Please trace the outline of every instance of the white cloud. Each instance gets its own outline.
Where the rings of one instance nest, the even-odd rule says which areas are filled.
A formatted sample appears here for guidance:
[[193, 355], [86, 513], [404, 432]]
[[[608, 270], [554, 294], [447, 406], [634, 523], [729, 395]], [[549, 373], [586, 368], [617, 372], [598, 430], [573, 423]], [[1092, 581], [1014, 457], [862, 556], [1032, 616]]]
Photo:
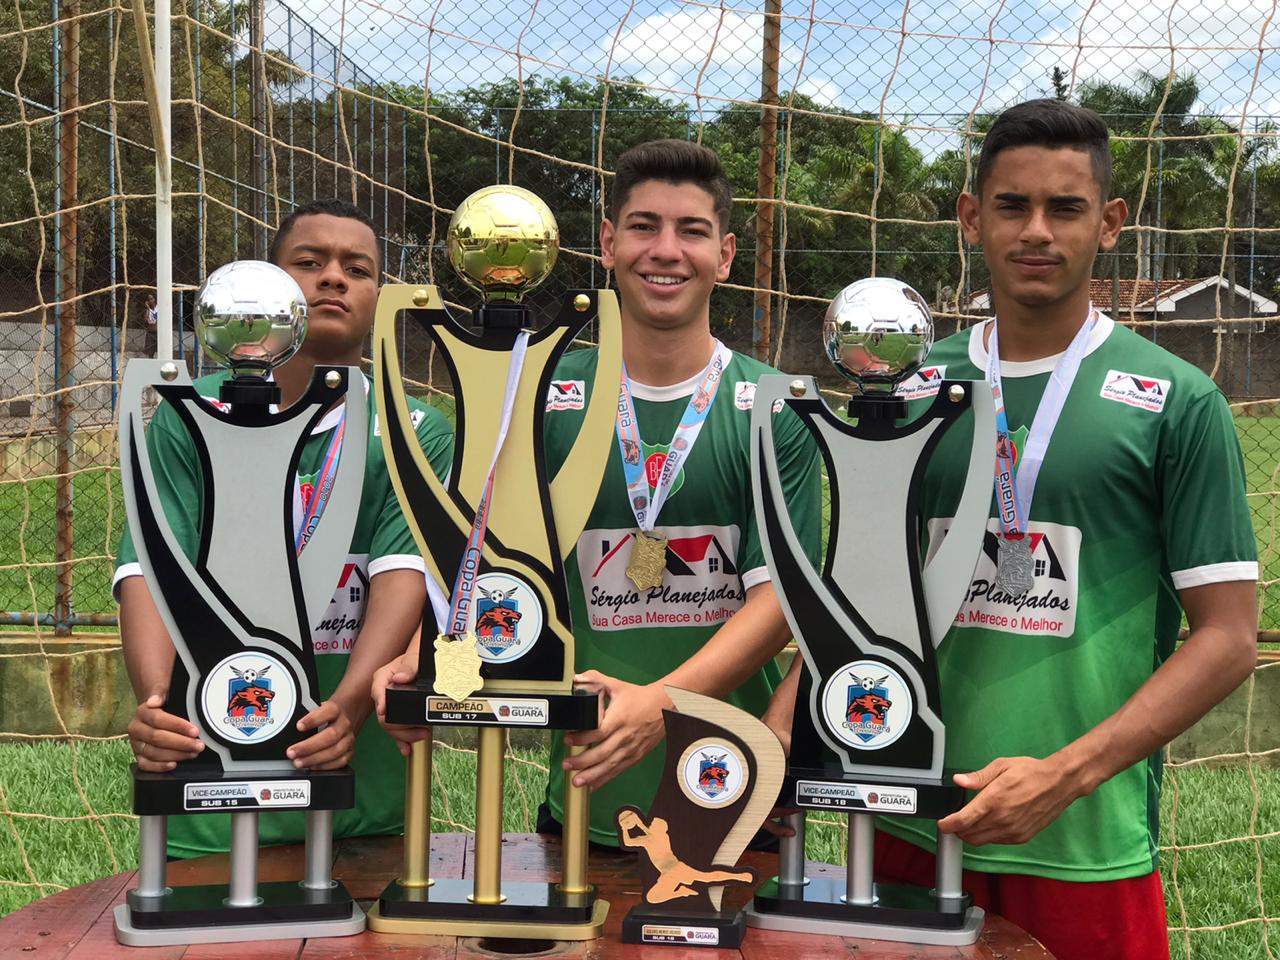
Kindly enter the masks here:
[[806, 76], [796, 86], [797, 92], [810, 97], [819, 104], [826, 106], [845, 106], [842, 88], [834, 80], [811, 76]]
[[[654, 14], [625, 29], [615, 47], [615, 58], [617, 62], [650, 69], [655, 61], [668, 68], [699, 67], [709, 59], [716, 66], [752, 63], [760, 58], [763, 16], [699, 9], [695, 12], [680, 11]], [[603, 53], [607, 54], [613, 42], [611, 37], [600, 44]]]
[[[1162, 76], [1172, 69], [1179, 74], [1195, 74], [1201, 84], [1201, 100], [1210, 110], [1242, 101], [1251, 81], [1261, 32], [1273, 8], [1272, 0], [1163, 0], [1147, 4], [1140, 0], [1124, 0], [1094, 6], [1076, 5], [1070, 25], [1042, 33], [1037, 39], [1040, 45], [1028, 47], [1016, 73], [1009, 80], [996, 99], [1012, 100], [1048, 86], [1053, 66], [1075, 71], [1076, 81], [1128, 82], [1144, 71]], [[1272, 23], [1264, 41], [1265, 53], [1257, 100], [1273, 81], [1279, 63], [1280, 19]]]

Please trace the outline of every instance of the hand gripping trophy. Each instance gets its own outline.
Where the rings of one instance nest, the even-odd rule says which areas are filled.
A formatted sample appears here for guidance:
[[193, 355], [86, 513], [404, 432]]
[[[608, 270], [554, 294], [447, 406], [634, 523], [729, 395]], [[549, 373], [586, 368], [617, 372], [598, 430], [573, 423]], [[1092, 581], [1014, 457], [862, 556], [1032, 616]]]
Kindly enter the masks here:
[[[824, 338], [829, 361], [855, 385], [846, 420], [829, 411], [812, 378], [761, 377], [752, 420], [752, 468], [759, 527], [773, 581], [805, 662], [794, 713], [791, 751], [782, 802], [802, 809], [791, 819], [797, 835], [783, 843], [779, 876], [761, 887], [748, 914], [748, 924], [768, 928], [939, 944], [971, 944], [981, 928], [982, 912], [961, 889], [961, 841], [952, 835], [939, 835], [935, 890], [872, 883], [873, 815], [905, 815], [940, 819], [962, 806], [965, 797], [944, 768], [945, 731], [935, 652], [961, 605], [979, 555], [989, 509], [996, 435], [991, 389], [981, 381], [942, 381], [933, 401], [911, 423], [899, 424], [909, 411], [893, 387], [920, 368], [932, 343], [932, 318], [922, 297], [900, 281], [874, 277], [854, 283], [839, 293], [825, 315]], [[785, 404], [805, 422], [819, 444], [830, 482], [831, 520], [825, 563], [820, 571], [809, 564], [788, 519], [774, 454], [772, 410]], [[973, 429], [967, 478], [948, 532], [922, 563], [919, 495], [928, 461], [945, 429]], [[826, 877], [804, 877], [804, 810], [842, 810], [848, 814], [848, 869], [843, 891]], [[967, 426], [956, 423], [970, 409]]]
[[[317, 678], [310, 631], [329, 601], [352, 538], [363, 480], [367, 430], [367, 402], [358, 371], [345, 367], [317, 368], [306, 395], [286, 411], [276, 412], [280, 392], [268, 375], [295, 352], [306, 334], [306, 299], [292, 277], [271, 263], [247, 261], [227, 265], [211, 274], [196, 298], [196, 332], [209, 356], [231, 368], [217, 404], [199, 396], [184, 368], [171, 361], [131, 359], [123, 381], [119, 425], [123, 489], [130, 532], [148, 587], [177, 652], [165, 710], [193, 722], [208, 749], [168, 773], [133, 772], [134, 811], [141, 817], [138, 886], [115, 911], [116, 936], [123, 944], [147, 945], [349, 935], [364, 929], [364, 914], [344, 889], [330, 880], [332, 811], [354, 805], [353, 771], [296, 771], [285, 750], [306, 735], [296, 730], [297, 720], [316, 707]], [[204, 480], [198, 548], [188, 556], [166, 517], [143, 427], [143, 398], [152, 389], [188, 435], [193, 469]], [[218, 886], [166, 887], [167, 816], [231, 813], [229, 882]], [[332, 469], [320, 522], [305, 525], [294, 513], [295, 463], [314, 426], [335, 403], [346, 403], [345, 438]], [[307, 811], [305, 876], [301, 882], [257, 883], [258, 812], [290, 809]]]
[[[549, 274], [558, 252], [558, 230], [548, 207], [528, 190], [500, 185], [475, 192], [456, 209], [447, 231], [451, 266], [484, 298], [470, 330], [449, 316], [435, 287], [384, 286], [375, 324], [375, 378], [388, 470], [426, 564], [434, 625], [426, 621], [417, 684], [387, 690], [386, 719], [391, 723], [478, 726], [475, 852], [472, 880], [430, 879], [430, 740], [414, 744], [407, 777], [404, 869], [370, 913], [370, 927], [381, 931], [585, 940], [599, 936], [608, 906], [587, 882], [587, 790], [566, 787], [562, 876], [559, 884], [501, 882], [504, 730], [508, 727], [583, 730], [597, 726], [599, 696], [573, 690], [574, 649], [564, 565], [586, 522], [611, 448], [621, 363], [620, 319], [612, 291], [569, 291], [557, 316], [532, 332], [533, 312], [519, 301]], [[416, 442], [405, 399], [394, 335], [403, 316], [414, 321], [428, 334], [453, 379], [457, 432], [454, 459], [447, 483], [438, 481]], [[584, 419], [575, 444], [561, 465], [546, 463], [542, 443], [543, 417], [555, 365], [575, 337], [594, 320], [600, 345], [595, 379], [584, 387]]]

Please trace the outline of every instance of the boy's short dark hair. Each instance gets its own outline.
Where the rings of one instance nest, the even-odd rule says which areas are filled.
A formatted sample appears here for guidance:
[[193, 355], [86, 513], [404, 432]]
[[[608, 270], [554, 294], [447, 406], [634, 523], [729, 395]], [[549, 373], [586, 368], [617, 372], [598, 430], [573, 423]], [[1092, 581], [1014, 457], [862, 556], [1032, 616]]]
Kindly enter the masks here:
[[1103, 202], [1109, 198], [1112, 179], [1112, 157], [1108, 141], [1110, 132], [1101, 117], [1092, 110], [1055, 99], [1040, 99], [1025, 102], [1012, 107], [1000, 114], [984, 138], [977, 169], [976, 190], [980, 194], [997, 156], [1001, 151], [1024, 146], [1036, 146], [1054, 149], [1076, 149], [1089, 154], [1095, 178], [1099, 185]]
[[717, 155], [708, 148], [685, 140], [665, 139], [639, 144], [625, 151], [618, 159], [610, 206], [610, 218], [616, 225], [622, 208], [637, 185], [650, 179], [674, 184], [692, 183], [702, 188], [712, 197], [722, 236], [729, 231], [732, 190]]
[[283, 243], [296, 221], [302, 217], [312, 215], [326, 215], [353, 219], [367, 226], [374, 236], [376, 252], [376, 261], [380, 266], [382, 259], [382, 243], [373, 220], [360, 208], [349, 202], [334, 198], [309, 201], [291, 212], [282, 220], [269, 246], [268, 259], [271, 263], [278, 265], [278, 256]]

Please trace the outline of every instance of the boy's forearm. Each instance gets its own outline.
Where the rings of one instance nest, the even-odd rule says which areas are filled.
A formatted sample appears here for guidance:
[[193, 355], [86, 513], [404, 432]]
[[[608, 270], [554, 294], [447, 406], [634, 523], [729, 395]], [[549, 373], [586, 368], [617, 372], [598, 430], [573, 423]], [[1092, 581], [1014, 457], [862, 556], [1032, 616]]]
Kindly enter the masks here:
[[153, 694], [167, 695], [176, 651], [144, 578], [140, 576], [130, 576], [120, 582], [119, 622], [125, 665], [137, 700], [140, 704]]
[[421, 626], [425, 590], [421, 571], [403, 569], [382, 572], [371, 579], [364, 621], [352, 649], [345, 673], [332, 698], [338, 701], [357, 730], [372, 711], [373, 703], [370, 694], [372, 679], [376, 670], [403, 654], [416, 638]]
[[762, 583], [748, 590], [746, 602], [696, 654], [664, 678], [663, 683], [715, 697], [723, 697], [756, 674], [785, 644], [790, 632], [770, 583]]
[[797, 650], [788, 672], [774, 692], [761, 720], [776, 734], [789, 754], [790, 739], [799, 679], [804, 664], [802, 652]]

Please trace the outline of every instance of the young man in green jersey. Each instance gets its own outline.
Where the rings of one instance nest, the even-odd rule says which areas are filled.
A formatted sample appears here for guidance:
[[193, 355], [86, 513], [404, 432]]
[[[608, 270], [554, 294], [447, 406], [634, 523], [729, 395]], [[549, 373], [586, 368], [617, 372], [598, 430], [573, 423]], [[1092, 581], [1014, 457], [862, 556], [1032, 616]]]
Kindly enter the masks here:
[[[361, 730], [372, 709], [369, 688], [374, 669], [405, 649], [419, 624], [425, 596], [423, 563], [402, 516], [383, 458], [374, 396], [369, 395], [369, 443], [358, 519], [347, 560], [330, 606], [312, 632], [322, 703], [299, 721], [299, 729], [319, 731], [286, 751], [295, 768], [335, 769], [351, 763], [358, 777], [355, 808], [334, 813], [336, 836], [395, 833], [402, 828], [403, 765], [389, 739], [373, 724]], [[273, 372], [285, 409], [302, 397], [317, 364], [359, 364], [374, 320], [381, 248], [371, 220], [352, 204], [330, 200], [309, 203], [286, 217], [271, 244], [270, 259], [297, 280], [308, 301], [308, 333], [297, 353]], [[140, 704], [127, 731], [141, 770], [164, 772], [204, 751], [193, 724], [162, 710], [176, 653], [144, 580], [127, 532], [120, 547], [115, 581], [126, 664]], [[191, 440], [171, 409], [162, 404], [147, 429], [147, 440], [165, 513], [188, 556], [198, 545], [202, 486]], [[228, 821], [223, 815], [176, 818], [169, 826], [169, 854], [184, 857], [228, 849]], [[411, 400], [410, 409], [421, 447], [438, 474], [445, 474], [452, 457], [452, 428], [438, 411]], [[315, 426], [301, 458], [294, 506], [304, 508], [342, 412], [334, 408]], [[264, 814], [261, 826], [263, 843], [295, 842], [303, 839], [303, 813]], [[216, 399], [225, 372], [199, 379], [194, 385], [202, 395]]]
[[[666, 683], [718, 697], [760, 714], [779, 676], [771, 660], [790, 635], [763, 562], [752, 497], [748, 430], [756, 380], [771, 367], [723, 347], [710, 331], [710, 300], [715, 283], [727, 279], [737, 246], [729, 227], [731, 190], [715, 153], [697, 144], [672, 140], [642, 144], [625, 152], [618, 161], [610, 212], [601, 229], [602, 264], [614, 273], [620, 296], [625, 374], [619, 402], [635, 415], [620, 419], [618, 442], [609, 460], [592, 513], [567, 565], [579, 685], [602, 692], [606, 706], [600, 729], [554, 737], [547, 804], [538, 817], [540, 831], [559, 830], [565, 776], [592, 789], [590, 840], [617, 846], [614, 812], [625, 803], [648, 807], [660, 778]], [[820, 479], [816, 446], [789, 413], [777, 429], [783, 479], [797, 531], [816, 556], [820, 548]], [[594, 349], [571, 352], [559, 363], [546, 402], [546, 461], [561, 463], [579, 428], [597, 355]], [[656, 543], [661, 585], [640, 588], [628, 576], [640, 538]], [[381, 681], [408, 682], [417, 662], [412, 653], [380, 674]], [[662, 479], [667, 458], [680, 463]], [[567, 746], [587, 748], [569, 757]]]
[[[1205, 374], [1098, 312], [1090, 302], [1089, 281], [1096, 252], [1114, 248], [1127, 212], [1123, 199], [1109, 199], [1111, 160], [1106, 126], [1095, 113], [1063, 102], [1042, 99], [1002, 113], [984, 139], [974, 193], [960, 196], [957, 215], [968, 242], [982, 245], [997, 317], [937, 343], [928, 360], [950, 379], [988, 379], [1006, 411], [1000, 447], [1014, 509], [998, 512], [994, 495], [986, 542], [964, 605], [938, 651], [949, 765], [972, 798], [936, 826], [965, 840], [966, 886], [978, 901], [1023, 926], [1061, 960], [1148, 960], [1169, 955], [1164, 903], [1157, 867], [1161, 749], [1249, 676], [1256, 658], [1256, 550], [1237, 435], [1225, 398]], [[876, 864], [882, 879], [932, 884], [933, 823], [881, 817]], [[968, 439], [961, 428], [945, 434], [926, 472], [922, 502], [931, 544], [944, 535], [962, 484]], [[1004, 551], [1026, 547], [1034, 563], [1029, 587], [1000, 567]], [[791, 673], [770, 710], [769, 721], [786, 734], [796, 675]], [[1183, 611], [1191, 631], [1184, 643], [1176, 643]]]

